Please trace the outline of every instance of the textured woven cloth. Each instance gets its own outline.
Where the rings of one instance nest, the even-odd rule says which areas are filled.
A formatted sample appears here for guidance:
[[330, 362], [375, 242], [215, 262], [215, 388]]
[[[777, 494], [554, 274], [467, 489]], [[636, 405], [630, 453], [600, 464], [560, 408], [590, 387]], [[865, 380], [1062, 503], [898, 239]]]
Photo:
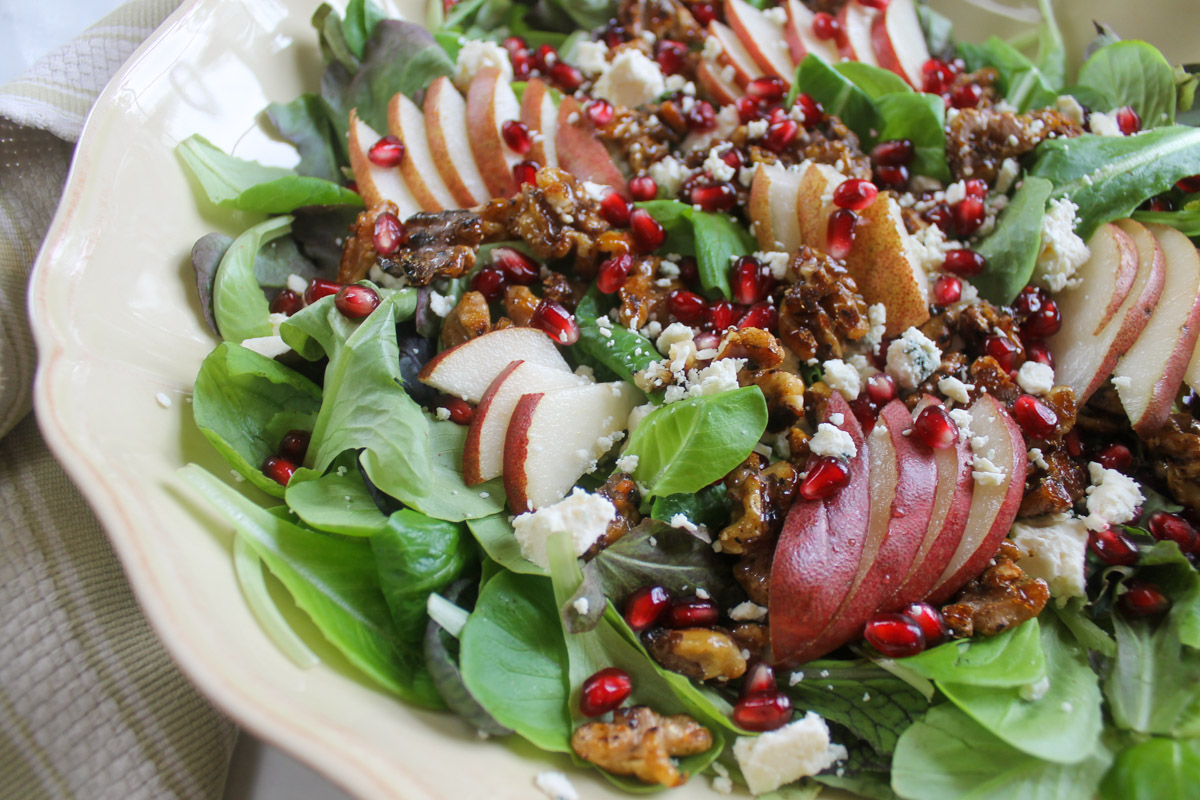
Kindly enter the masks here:
[[173, 665], [137, 608], [118, 561], [96, 519], [46, 447], [28, 410], [35, 357], [25, 309], [25, 291], [30, 268], [59, 200], [73, 148], [91, 104], [114, 72], [178, 4], [180, 0], [140, 0], [126, 5], [76, 39], [38, 62], [27, 74], [0, 89], [0, 767], [0, 800], [179, 798], [220, 798], [237, 730], [209, 706]]

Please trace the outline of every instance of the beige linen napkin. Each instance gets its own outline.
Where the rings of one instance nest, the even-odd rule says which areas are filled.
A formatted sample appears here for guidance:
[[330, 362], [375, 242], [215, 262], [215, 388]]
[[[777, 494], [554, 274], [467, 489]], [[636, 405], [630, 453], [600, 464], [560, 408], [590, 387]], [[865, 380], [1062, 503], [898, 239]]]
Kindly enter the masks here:
[[0, 88], [0, 766], [0, 800], [220, 798], [237, 729], [207, 704], [175, 668], [137, 608], [118, 562], [100, 526], [45, 445], [28, 410], [35, 357], [24, 305], [28, 273], [58, 202], [72, 150], [91, 104], [118, 67], [178, 4], [180, 0], [138, 0], [119, 9], [77, 39], [48, 55], [18, 80]]

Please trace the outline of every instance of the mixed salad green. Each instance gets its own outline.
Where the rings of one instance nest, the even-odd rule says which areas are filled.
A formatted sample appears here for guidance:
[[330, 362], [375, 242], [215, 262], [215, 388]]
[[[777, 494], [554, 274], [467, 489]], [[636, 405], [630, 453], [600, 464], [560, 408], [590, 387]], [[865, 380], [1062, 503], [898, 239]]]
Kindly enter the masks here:
[[[762, 394], [755, 386], [670, 403], [652, 412], [631, 436], [623, 455], [637, 455], [644, 522], [584, 563], [561, 533], [550, 539], [548, 571], [521, 557], [500, 478], [467, 487], [460, 468], [467, 428], [431, 413], [433, 394], [415, 375], [436, 351], [439, 324], [425, 289], [373, 286], [381, 302], [365, 319], [348, 318], [327, 295], [282, 320], [272, 315], [268, 297], [295, 280], [335, 276], [345, 232], [362, 209], [363, 199], [348, 186], [347, 123], [352, 108], [376, 130], [387, 130], [386, 107], [394, 93], [419, 94], [436, 76], [451, 75], [463, 40], [519, 37], [566, 52], [615, 15], [612, 2], [466, 0], [436, 15], [429, 28], [385, 18], [371, 0], [351, 0], [343, 16], [323, 4], [313, 17], [326, 67], [320, 92], [268, 107], [270, 122], [300, 153], [295, 169], [267, 167], [230, 156], [196, 135], [178, 149], [209, 203], [264, 216], [236, 238], [211, 233], [192, 250], [204, 312], [222, 342], [205, 360], [195, 381], [194, 422], [256, 497], [192, 464], [183, 474], [236, 527], [235, 565], [248, 601], [270, 635], [299, 665], [315, 664], [316, 655], [278, 612], [262, 574], [264, 566], [335, 648], [382, 690], [423, 708], [448, 709], [484, 735], [521, 737], [543, 750], [571, 755], [581, 682], [604, 667], [618, 666], [634, 679], [631, 702], [692, 717], [710, 730], [713, 746], [678, 763], [683, 773], [741, 780], [733, 742], [754, 735], [732, 722], [733, 689], [688, 679], [653, 660], [612, 600], [653, 583], [681, 596], [702, 587], [724, 608], [744, 598], [726, 558], [673, 521], [680, 515], [715, 532], [729, 521], [731, 508], [720, 480], [752, 453], [769, 422]], [[829, 770], [777, 790], [777, 797], [812, 797], [823, 784], [875, 798], [1178, 798], [1200, 796], [1200, 575], [1175, 542], [1156, 541], [1141, 524], [1123, 528], [1141, 550], [1136, 567], [1104, 565], [1091, 556], [1087, 597], [1049, 605], [1040, 616], [995, 637], [953, 641], [900, 660], [857, 646], [779, 677], [795, 709], [823, 716], [848, 755]], [[1032, 36], [1034, 55], [998, 39], [954, 45], [947, 21], [921, 8], [931, 52], [962, 57], [968, 70], [995, 68], [999, 94], [1018, 112], [1053, 105], [1066, 95], [1099, 112], [1132, 106], [1148, 130], [1135, 137], [1088, 136], [1043, 142], [1024, 164], [1024, 180], [980, 248], [989, 266], [974, 282], [985, 298], [1010, 303], [1033, 276], [1047, 200], [1067, 197], [1079, 207], [1077, 233], [1085, 239], [1103, 222], [1130, 215], [1200, 237], [1200, 196], [1173, 188], [1200, 171], [1200, 130], [1187, 124], [1198, 78], [1190, 69], [1172, 67], [1153, 46], [1102, 35], [1079, 70], [1070, 69], [1052, 16]], [[808, 59], [800, 65], [795, 83], [869, 143], [908, 138], [915, 146], [914, 174], [948, 181], [945, 102], [876, 67]], [[642, 204], [668, 231], [663, 251], [696, 257], [700, 285], [713, 297], [730, 296], [729, 259], [757, 249], [744, 221], [666, 198]], [[659, 358], [652, 342], [636, 330], [601, 324], [609, 299], [592, 290], [574, 311], [580, 340], [562, 351], [571, 363], [626, 382]], [[1158, 617], [1132, 618], [1116, 602], [1134, 575], [1163, 588], [1173, 605]], [[293, 431], [308, 432], [307, 453], [284, 486], [261, 468]], [[1148, 489], [1142, 516], [1180, 509]], [[581, 483], [594, 490], [612, 470], [615, 453]], [[277, 336], [285, 346], [277, 358], [247, 344]], [[455, 278], [436, 287], [446, 298], [461, 296], [469, 280]], [[1174, 192], [1171, 210], [1139, 210], [1148, 199]], [[633, 777], [604, 774], [631, 793], [652, 789]]]

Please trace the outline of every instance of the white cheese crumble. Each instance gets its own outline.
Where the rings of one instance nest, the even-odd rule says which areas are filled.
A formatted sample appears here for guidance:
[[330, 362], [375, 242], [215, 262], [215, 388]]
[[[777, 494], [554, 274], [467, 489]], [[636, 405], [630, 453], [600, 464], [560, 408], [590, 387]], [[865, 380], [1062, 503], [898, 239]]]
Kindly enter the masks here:
[[581, 556], [603, 535], [608, 525], [616, 516], [616, 509], [608, 499], [576, 487], [568, 497], [553, 505], [544, 507], [533, 512], [520, 514], [513, 520], [514, 534], [520, 546], [522, 556], [531, 562], [545, 569], [550, 568], [546, 548], [548, 539], [555, 533], [564, 532], [571, 536], [575, 555]]
[[1091, 133], [1102, 136], [1109, 137], [1120, 137], [1124, 136], [1117, 119], [1116, 112], [1105, 113], [1101, 112], [1094, 112], [1090, 115], [1089, 122], [1089, 129]]
[[948, 376], [939, 380], [938, 385], [938, 389], [945, 397], [958, 403], [964, 405], [970, 402], [969, 391], [975, 388], [974, 385], [970, 385], [952, 376]]
[[452, 312], [455, 306], [455, 301], [453, 297], [440, 294], [436, 291], [431, 291], [429, 298], [429, 307], [432, 312], [439, 317], [445, 318]]
[[823, 718], [811, 711], [802, 718], [776, 730], [753, 737], [738, 737], [734, 745], [734, 754], [751, 793], [757, 795], [767, 793], [803, 777], [816, 775], [849, 756], [845, 747], [831, 743], [828, 726]]
[[587, 615], [590, 609], [590, 603], [587, 597], [578, 597], [572, 604], [572, 606], [576, 612], [582, 616]]
[[1028, 576], [1046, 581], [1053, 596], [1061, 598], [1081, 597], [1086, 595], [1085, 561], [1089, 530], [1083, 520], [1068, 514], [1058, 513], [1014, 523], [1009, 536], [1021, 552], [1021, 568]]
[[763, 16], [776, 25], [781, 27], [787, 23], [787, 13], [785, 9], [777, 6], [763, 10]]
[[768, 122], [765, 120], [753, 120], [747, 124], [747, 138], [752, 139], [760, 139], [766, 134], [768, 127]]
[[670, 198], [677, 195], [686, 180], [690, 177], [691, 171], [679, 160], [673, 156], [668, 156], [650, 165], [648, 172], [651, 178], [655, 181], [660, 195]]
[[1012, 158], [1007, 158], [1002, 163], [996, 179], [995, 190], [1000, 193], [1007, 193], [1010, 188], [1012, 188], [1020, 174], [1020, 167], [1018, 162]]
[[935, 225], [930, 225], [910, 236], [911, 250], [918, 265], [927, 273], [931, 273], [941, 269], [944, 264], [947, 252], [962, 247], [962, 243], [948, 239], [943, 231]]
[[287, 352], [291, 349], [278, 334], [269, 336], [249, 338], [242, 341], [241, 346], [268, 358], [274, 358]]
[[438, 406], [435, 411], [435, 415], [438, 420], [445, 421], [449, 420], [451, 417], [451, 413], [449, 408], [442, 406]]
[[603, 202], [611, 190], [609, 187], [589, 181], [583, 181], [582, 186], [583, 190], [588, 199], [598, 202]]
[[286, 283], [287, 288], [296, 294], [303, 296], [308, 287], [309, 282], [298, 274], [293, 273], [288, 276]]
[[1034, 447], [1027, 452], [1027, 457], [1028, 461], [1044, 471], [1049, 471], [1049, 463], [1045, 460], [1043, 451], [1039, 448]]
[[967, 196], [966, 184], [964, 180], [959, 180], [945, 189], [945, 202], [951, 205], [953, 205], [964, 200]]
[[1041, 699], [1049, 691], [1050, 685], [1050, 681], [1048, 676], [1044, 676], [1039, 681], [1022, 686], [1019, 691], [1021, 699], [1031, 703]]
[[862, 390], [862, 378], [855, 367], [839, 359], [832, 359], [822, 364], [822, 380], [832, 389], [838, 392], [848, 401], [856, 399]]
[[753, 253], [753, 257], [757, 259], [769, 269], [774, 279], [778, 281], [783, 281], [786, 276], [788, 266], [791, 260], [791, 256], [789, 253], [776, 251], [761, 251]]
[[901, 336], [889, 345], [887, 353], [887, 371], [901, 387], [912, 390], [937, 370], [940, 365], [942, 355], [940, 349], [917, 328], [911, 326]]
[[694, 534], [699, 532], [699, 527], [693, 522], [683, 513], [677, 513], [670, 518], [669, 525], [673, 528], [681, 529]]
[[1103, 530], [1110, 526], [1129, 522], [1136, 517], [1138, 508], [1144, 503], [1145, 499], [1137, 482], [1117, 470], [1107, 469], [1097, 462], [1090, 462], [1088, 468], [1092, 485], [1087, 488], [1086, 506], [1089, 513], [1084, 522], [1090, 530]]
[[729, 614], [730, 618], [736, 621], [757, 621], [766, 617], [768, 609], [749, 601], [745, 601], [730, 609]]
[[1050, 200], [1047, 211], [1042, 220], [1042, 236], [1041, 249], [1035, 267], [1034, 282], [1053, 292], [1058, 292], [1069, 286], [1075, 285], [1074, 274], [1090, 257], [1090, 252], [1085, 242], [1075, 234], [1078, 206], [1065, 198]]
[[625, 48], [615, 57], [596, 81], [592, 90], [593, 96], [605, 99], [615, 104], [633, 108], [652, 102], [666, 91], [665, 78], [658, 64], [636, 48]]
[[467, 90], [475, 74], [484, 67], [494, 67], [500, 70], [500, 80], [509, 84], [513, 79], [513, 69], [507, 53], [501, 46], [491, 41], [476, 39], [471, 39], [464, 44], [458, 54], [453, 82], [462, 92]]
[[155, 396], [156, 403], [163, 409], [168, 409], [172, 407], [173, 403], [171, 397], [164, 392], [158, 392]]
[[1019, 369], [1017, 379], [1019, 385], [1026, 393], [1034, 395], [1044, 395], [1054, 387], [1054, 371], [1052, 367], [1040, 362], [1028, 360]]
[[818, 425], [817, 433], [809, 440], [810, 451], [813, 455], [839, 458], [848, 460], [856, 456], [857, 450], [852, 437], [846, 432], [827, 422], [823, 422]]
[[569, 779], [564, 773], [553, 771], [545, 771], [537, 774], [534, 781], [536, 787], [552, 800], [579, 800], [580, 795]]
[[642, 405], [634, 407], [631, 411], [627, 420], [627, 424], [626, 429], [631, 435], [645, 417], [655, 410], [656, 406], [650, 402]]
[[635, 472], [638, 466], [640, 458], [635, 454], [628, 454], [620, 457], [616, 460], [615, 466], [618, 471], [631, 474]]
[[608, 47], [603, 41], [580, 40], [575, 46], [571, 59], [571, 63], [587, 75], [594, 76], [603, 72], [608, 65]]
[[673, 345], [683, 342], [693, 342], [694, 332], [690, 327], [680, 322], [673, 322], [662, 331], [655, 343], [657, 349], [664, 356], [669, 355]]
[[728, 771], [723, 765], [718, 762], [713, 762], [713, 769], [716, 774], [711, 780], [711, 785], [714, 791], [723, 795], [729, 795], [733, 793], [734, 785]]
[[1055, 109], [1073, 121], [1078, 125], [1083, 126], [1085, 113], [1083, 107], [1076, 98], [1070, 95], [1064, 95], [1057, 98], [1055, 104]]
[[1128, 376], [1114, 376], [1111, 380], [1113, 386], [1119, 391], [1129, 391], [1132, 387], [1132, 379]]
[[718, 38], [714, 36], [707, 36], [704, 41], [703, 48], [701, 52], [702, 58], [713, 62], [717, 61], [724, 51], [723, 46]]
[[370, 281], [383, 288], [396, 289], [405, 288], [407, 285], [407, 281], [403, 276], [397, 277], [385, 272], [376, 263], [369, 268], [368, 277]]
[[877, 352], [882, 342], [886, 331], [887, 315], [886, 306], [880, 302], [868, 307], [868, 321], [870, 328], [863, 340], [864, 344], [870, 348], [872, 352]]
[[974, 453], [972, 465], [973, 469], [972, 474], [973, 480], [978, 484], [986, 486], [1000, 486], [1007, 480], [1006, 472], [992, 461], [993, 452], [985, 456], [977, 452], [982, 446], [978, 444], [981, 440], [984, 446], [987, 442], [986, 438], [975, 437], [970, 444]]
[[736, 175], [736, 170], [722, 159], [719, 151], [723, 149], [723, 145], [711, 148], [702, 166], [703, 169], [709, 172], [713, 179], [720, 182], [728, 182], [733, 180]]

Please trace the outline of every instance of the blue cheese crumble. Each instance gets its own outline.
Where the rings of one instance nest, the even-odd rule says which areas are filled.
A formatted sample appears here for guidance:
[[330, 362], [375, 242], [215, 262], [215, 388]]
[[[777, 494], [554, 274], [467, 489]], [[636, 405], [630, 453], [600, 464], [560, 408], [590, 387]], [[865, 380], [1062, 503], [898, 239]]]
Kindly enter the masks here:
[[819, 424], [817, 432], [809, 441], [810, 452], [814, 455], [832, 457], [847, 460], [855, 457], [857, 450], [852, 437], [846, 432], [827, 422], [823, 422]]
[[929, 339], [915, 327], [910, 327], [897, 339], [890, 344], [887, 351], [886, 370], [902, 388], [912, 390], [937, 370], [941, 362], [941, 352], [934, 342]]

